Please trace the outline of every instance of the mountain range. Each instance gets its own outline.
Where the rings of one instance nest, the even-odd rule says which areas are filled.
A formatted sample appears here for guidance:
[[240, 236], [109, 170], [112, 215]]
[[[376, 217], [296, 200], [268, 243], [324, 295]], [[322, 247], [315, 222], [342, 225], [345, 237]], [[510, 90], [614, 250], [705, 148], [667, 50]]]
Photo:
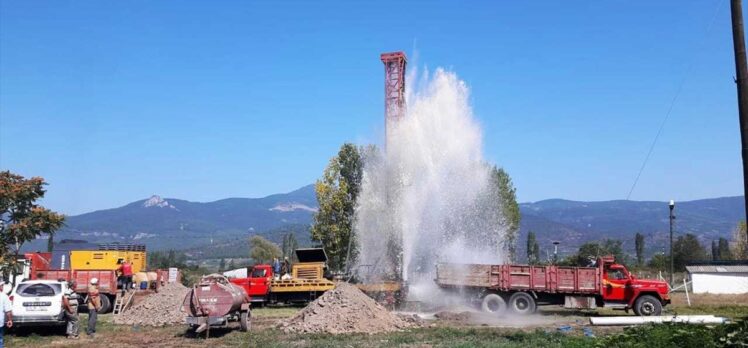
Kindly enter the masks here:
[[[291, 192], [259, 198], [231, 198], [202, 203], [172, 198], [162, 198], [157, 195], [116, 208], [96, 211], [67, 218], [65, 227], [56, 234], [56, 240], [71, 239], [93, 242], [145, 243], [151, 250], [180, 249], [199, 249], [206, 246], [230, 249], [245, 255], [248, 248], [235, 246], [253, 234], [259, 234], [275, 242], [280, 242], [284, 233], [294, 233], [302, 246], [309, 243], [308, 227], [317, 209], [317, 204], [313, 184]], [[638, 232], [645, 234], [648, 254], [661, 250], [669, 237], [668, 202], [615, 200], [611, 201], [586, 202], [556, 199], [520, 204], [522, 217], [518, 242], [519, 255], [524, 255], [524, 242], [528, 231], [535, 231], [542, 251], [552, 251], [552, 241], [559, 241], [560, 253], [569, 254], [584, 242], [610, 238], [624, 241], [624, 249], [632, 253], [634, 234]], [[678, 202], [675, 208], [675, 234], [694, 233], [706, 247], [715, 239], [722, 237], [731, 238], [732, 231], [744, 215], [744, 202], [741, 196]], [[28, 244], [25, 249], [43, 249], [47, 240], [37, 240]]]

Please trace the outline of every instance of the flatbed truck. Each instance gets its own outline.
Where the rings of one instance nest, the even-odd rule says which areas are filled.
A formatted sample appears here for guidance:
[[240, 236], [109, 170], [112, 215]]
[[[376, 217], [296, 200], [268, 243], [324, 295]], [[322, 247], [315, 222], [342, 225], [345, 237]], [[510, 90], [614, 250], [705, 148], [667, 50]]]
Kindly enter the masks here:
[[441, 263], [437, 264], [435, 283], [444, 289], [461, 293], [480, 305], [483, 311], [500, 314], [510, 311], [517, 314], [529, 314], [535, 312], [540, 305], [561, 305], [566, 308], [593, 309], [600, 307], [607, 307], [629, 311], [641, 316], [653, 316], [660, 315], [664, 306], [670, 304], [669, 289], [666, 281], [638, 279], [628, 271], [624, 265], [617, 264], [612, 256], [599, 257], [593, 267], [571, 267], [551, 265], [492, 264], [469, 264]]

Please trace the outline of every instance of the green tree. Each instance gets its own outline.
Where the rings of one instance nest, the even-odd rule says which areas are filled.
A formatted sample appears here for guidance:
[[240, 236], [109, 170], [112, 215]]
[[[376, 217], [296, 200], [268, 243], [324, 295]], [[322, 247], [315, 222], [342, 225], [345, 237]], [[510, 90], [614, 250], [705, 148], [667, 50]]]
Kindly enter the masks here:
[[637, 263], [637, 265], [641, 267], [643, 265], [644, 261], [644, 248], [645, 242], [644, 235], [640, 233], [637, 232], [635, 236], [635, 248]]
[[712, 241], [711, 247], [712, 261], [719, 261], [720, 259], [720, 251], [718, 246], [717, 241], [713, 240]]
[[270, 263], [273, 258], [282, 256], [282, 252], [279, 247], [275, 244], [260, 236], [255, 235], [250, 238], [250, 258], [252, 258], [255, 264]]
[[226, 266], [226, 263], [224, 258], [221, 258], [220, 261], [219, 265], [218, 270], [219, 273], [224, 271]]
[[622, 248], [622, 242], [619, 240], [605, 239], [602, 243], [594, 242], [589, 242], [580, 246], [577, 253], [564, 263], [577, 266], [588, 266], [593, 261], [602, 256], [611, 255], [615, 257], [617, 263], [625, 264], [626, 260]]
[[491, 171], [493, 181], [497, 188], [499, 197], [502, 216], [506, 219], [506, 232], [504, 242], [507, 247], [510, 259], [514, 261], [516, 254], [516, 245], [519, 229], [521, 217], [519, 206], [516, 199], [516, 190], [508, 173], [502, 168], [493, 166]]
[[654, 255], [653, 255], [648, 264], [649, 267], [657, 270], [664, 271], [669, 269], [669, 256], [664, 254], [665, 253], [658, 253]]
[[298, 247], [298, 243], [294, 234], [292, 233], [288, 233], [283, 235], [282, 244], [281, 250], [282, 250], [283, 257], [288, 257], [293, 262], [297, 262], [298, 260], [296, 256], [295, 251]]
[[737, 226], [733, 231], [732, 243], [731, 254], [735, 260], [744, 260], [748, 259], [748, 230], [746, 227], [746, 221], [740, 221]]
[[680, 272], [685, 271], [685, 266], [689, 263], [695, 261], [702, 261], [707, 259], [706, 251], [699, 242], [696, 236], [692, 234], [687, 234], [677, 238], [673, 245], [673, 260], [675, 271]]
[[37, 204], [36, 201], [44, 197], [45, 191], [44, 186], [48, 184], [40, 176], [27, 179], [22, 176], [14, 174], [9, 171], [2, 171], [0, 175], [0, 262], [4, 275], [8, 275], [10, 271], [18, 268], [16, 264], [21, 246], [26, 242], [34, 239], [43, 234], [50, 234], [63, 226], [64, 216]]
[[528, 263], [531, 264], [538, 264], [540, 257], [540, 251], [538, 242], [537, 242], [535, 233], [533, 231], [529, 231], [528, 233], [526, 246]]
[[719, 238], [718, 242], [718, 246], [719, 260], [724, 261], [731, 260], [733, 259], [730, 248], [728, 240], [724, 238]]
[[233, 270], [237, 268], [235, 264], [235, 262], [233, 258], [231, 259], [230, 260], [230, 261], [228, 265], [228, 270]]
[[353, 263], [356, 257], [355, 238], [353, 231], [356, 201], [360, 190], [363, 168], [360, 151], [355, 145], [348, 143], [342, 145], [337, 155], [331, 159], [321, 178], [316, 183], [315, 187], [319, 208], [314, 217], [314, 221], [311, 230], [312, 240], [319, 242], [326, 252], [329, 258], [328, 264], [332, 271], [342, 272], [347, 270], [347, 266]]

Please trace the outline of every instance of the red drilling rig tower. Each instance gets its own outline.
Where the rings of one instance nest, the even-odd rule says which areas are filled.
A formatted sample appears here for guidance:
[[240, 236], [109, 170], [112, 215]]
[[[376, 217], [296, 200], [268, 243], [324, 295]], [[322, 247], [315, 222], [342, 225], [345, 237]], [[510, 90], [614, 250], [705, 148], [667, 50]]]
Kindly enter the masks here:
[[387, 142], [387, 138], [393, 123], [398, 121], [404, 116], [405, 110], [405, 73], [407, 61], [404, 52], [382, 53], [380, 57], [385, 67], [385, 145]]

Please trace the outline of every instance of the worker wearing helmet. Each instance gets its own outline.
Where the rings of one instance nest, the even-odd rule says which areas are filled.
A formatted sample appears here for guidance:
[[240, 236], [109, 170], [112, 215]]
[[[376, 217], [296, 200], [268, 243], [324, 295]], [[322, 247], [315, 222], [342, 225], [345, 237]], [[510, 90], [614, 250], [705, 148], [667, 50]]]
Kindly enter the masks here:
[[95, 334], [96, 330], [96, 326], [98, 310], [101, 308], [101, 303], [98, 280], [97, 278], [91, 278], [90, 283], [88, 287], [88, 294], [87, 303], [89, 315], [88, 321], [87, 332], [86, 330], [87, 335], [93, 338]]

